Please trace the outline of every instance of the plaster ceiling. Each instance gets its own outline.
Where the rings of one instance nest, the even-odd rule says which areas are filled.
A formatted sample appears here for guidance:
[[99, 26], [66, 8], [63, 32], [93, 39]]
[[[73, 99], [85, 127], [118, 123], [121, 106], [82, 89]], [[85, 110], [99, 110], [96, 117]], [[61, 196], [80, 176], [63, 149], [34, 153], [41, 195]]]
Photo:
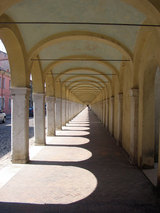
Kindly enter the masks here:
[[[108, 64], [102, 63], [104, 62], [98, 63], [95, 61], [72, 61], [72, 63], [69, 61], [65, 61], [63, 62], [56, 64], [58, 65], [53, 66], [52, 72], [54, 73], [52, 74], [56, 73], [60, 73], [66, 71], [64, 70], [68, 70], [76, 68], [76, 67], [87, 68], [95, 69], [95, 68], [100, 71], [104, 73], [105, 74], [112, 74], [112, 73], [111, 69], [106, 65]], [[88, 73], [86, 70], [85, 73]], [[83, 58], [83, 56], [80, 57]]]
[[[103, 59], [110, 59], [108, 58], [115, 59], [122, 59], [122, 53], [115, 48], [114, 48], [101, 42], [97, 42], [89, 40], [72, 40], [74, 41], [70, 41], [58, 43], [48, 47], [42, 50], [39, 55], [41, 59], [47, 58], [51, 59], [54, 58], [56, 59], [65, 57], [72, 55], [84, 55], [93, 56], [97, 58], [99, 57]], [[51, 62], [49, 61], [42, 61], [42, 65], [43, 69]], [[120, 62], [110, 62], [117, 68], [121, 67], [120, 66]]]
[[[11, 17], [15, 21], [39, 21], [76, 22], [95, 22], [128, 23], [141, 23], [145, 20], [145, 16], [137, 10], [129, 5], [119, 0], [66, 0], [23, 0], [13, 6], [7, 10], [6, 14]], [[77, 30], [95, 32], [105, 34], [116, 39], [116, 40], [121, 41], [130, 49], [133, 49], [135, 44], [136, 36], [139, 27], [130, 28], [132, 27], [103, 26], [65, 25], [19, 25], [20, 30], [24, 38], [27, 50], [29, 50], [38, 42], [51, 35], [59, 33], [68, 31]]]
[[107, 82], [108, 82], [107, 76], [103, 75], [100, 75], [96, 72], [90, 70], [90, 71], [83, 69], [85, 70], [76, 69], [76, 75], [74, 69], [73, 72], [68, 73], [61, 76], [61, 80], [64, 81], [68, 79], [68, 78], [75, 77], [73, 78], [78, 77], [79, 81], [81, 76], [82, 76], [86, 78], [89, 80], [90, 78], [88, 79], [88, 76], [92, 75], [92, 78], [101, 80]]
[[[103, 87], [104, 86], [101, 81], [106, 81], [105, 76], [99, 75], [95, 76], [95, 71], [93, 69], [106, 74], [119, 74], [121, 65], [122, 62], [83, 61], [65, 61], [58, 63], [51, 61], [44, 61], [41, 59], [50, 59], [75, 58], [73, 57], [82, 58], [113, 59], [131, 59], [133, 54], [137, 35], [139, 31], [140, 27], [122, 26], [114, 26], [74, 24], [18, 24], [18, 27], [22, 35], [27, 52], [31, 53], [33, 49], [37, 48], [37, 55], [40, 59], [43, 74], [46, 70], [51, 72], [55, 78], [57, 73], [65, 72], [69, 70], [75, 69], [70, 73], [74, 75], [63, 75], [60, 77], [61, 81], [65, 81], [67, 79], [72, 79], [72, 81], [78, 81], [82, 84], [87, 85], [84, 81], [92, 82], [93, 80]], [[67, 22], [114, 23], [131, 23], [142, 24], [146, 18], [146, 16], [128, 4], [120, 0], [33, 0], [23, 0], [9, 8], [6, 12], [7, 15], [17, 22]], [[81, 101], [87, 100], [87, 94], [90, 101], [95, 97], [95, 91], [91, 92], [85, 93], [80, 88], [74, 91], [74, 95], [78, 93]], [[78, 34], [74, 37], [69, 38], [66, 35], [74, 33]], [[63, 39], [55, 39], [55, 36], [59, 36], [63, 34]], [[82, 76], [77, 74], [89, 74], [89, 76]], [[89, 37], [81, 36], [85, 32]], [[108, 75], [108, 79], [112, 80], [112, 75]], [[41, 47], [40, 45], [45, 44], [45, 40], [50, 41]], [[69, 86], [69, 81], [64, 84]], [[90, 87], [95, 88], [94, 84]], [[50, 65], [54, 63], [54, 67]]]

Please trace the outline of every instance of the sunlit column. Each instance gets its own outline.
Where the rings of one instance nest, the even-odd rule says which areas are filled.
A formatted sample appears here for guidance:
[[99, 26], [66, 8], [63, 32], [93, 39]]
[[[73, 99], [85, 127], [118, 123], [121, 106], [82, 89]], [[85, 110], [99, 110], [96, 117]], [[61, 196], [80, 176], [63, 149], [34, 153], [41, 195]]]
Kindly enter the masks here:
[[46, 99], [46, 105], [47, 121], [47, 134], [48, 136], [52, 136], [55, 135], [55, 103], [54, 99], [56, 98], [49, 96], [47, 96]]
[[66, 119], [66, 124], [69, 120], [69, 102], [70, 101], [66, 100], [66, 109], [65, 107], [66, 113], [65, 112]]
[[70, 105], [70, 121], [73, 117], [73, 102], [71, 100]]
[[76, 114], [76, 109], [75, 105], [76, 105], [73, 101], [72, 103], [72, 110], [73, 116], [72, 117], [74, 118]]
[[131, 105], [131, 109], [129, 110], [131, 110], [130, 119], [131, 123], [130, 128], [130, 151], [132, 160], [136, 163], [137, 163], [137, 152], [138, 146], [137, 148], [138, 144], [138, 105], [139, 99], [138, 101], [139, 95], [139, 90], [137, 89], [131, 89], [130, 92], [130, 96], [131, 100], [130, 101]]
[[12, 163], [26, 163], [29, 159], [29, 99], [30, 89], [26, 88], [12, 88], [11, 91], [11, 95], [12, 99], [11, 104], [11, 151]]
[[42, 92], [41, 94], [39, 93], [34, 93], [33, 96], [34, 115], [34, 131], [35, 141], [35, 145], [44, 145], [46, 144], [45, 135], [45, 96]]
[[66, 124], [66, 114], [65, 116], [66, 110], [65, 112], [66, 106], [66, 100], [64, 99], [62, 99], [62, 126]]
[[70, 119], [70, 110], [71, 104], [69, 100], [68, 101], [68, 122]]
[[122, 127], [123, 113], [123, 94], [121, 93], [119, 93], [118, 100], [118, 136], [117, 141], [120, 146], [122, 143]]
[[56, 100], [55, 107], [56, 105], [55, 110], [55, 123], [56, 129], [61, 129], [62, 127], [62, 100], [63, 99], [59, 98], [54, 99]]

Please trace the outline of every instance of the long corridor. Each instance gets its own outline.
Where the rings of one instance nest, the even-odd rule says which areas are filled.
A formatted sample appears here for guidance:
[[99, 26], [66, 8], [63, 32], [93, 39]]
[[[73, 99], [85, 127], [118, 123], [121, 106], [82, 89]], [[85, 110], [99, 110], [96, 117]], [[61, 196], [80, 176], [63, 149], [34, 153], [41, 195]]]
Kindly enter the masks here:
[[36, 146], [31, 148], [30, 153], [30, 163], [22, 165], [15, 164], [11, 164], [0, 170], [0, 213], [17, 212], [25, 213], [32, 212], [41, 213], [45, 212], [66, 213], [86, 213], [95, 212], [99, 213], [104, 212], [110, 213], [115, 212], [133, 212], [137, 213], [150, 212], [159, 212], [160, 206], [154, 192], [153, 187], [140, 170], [130, 164], [126, 155], [122, 149], [117, 146], [115, 142], [92, 111], [85, 109], [82, 112], [59, 131], [57, 131], [57, 135], [53, 137], [47, 137], [47, 146]]

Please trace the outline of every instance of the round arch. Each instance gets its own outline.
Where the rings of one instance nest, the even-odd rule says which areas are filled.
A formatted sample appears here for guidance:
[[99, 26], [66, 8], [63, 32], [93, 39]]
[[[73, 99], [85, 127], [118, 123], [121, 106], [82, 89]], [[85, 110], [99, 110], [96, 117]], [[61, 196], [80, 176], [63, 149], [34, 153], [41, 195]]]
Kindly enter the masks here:
[[121, 43], [118, 41], [112, 38], [105, 35], [91, 32], [85, 31], [71, 31], [67, 32], [59, 33], [58, 34], [50, 36], [45, 39], [41, 41], [30, 50], [29, 55], [29, 59], [33, 59], [31, 58], [34, 57], [39, 54], [40, 51], [45, 48], [56, 43], [65, 41], [82, 40], [90, 40], [103, 43], [109, 45], [118, 50], [128, 59], [132, 61], [133, 56], [129, 49]]
[[[8, 55], [11, 71], [11, 83], [12, 87], [28, 87], [30, 86], [30, 82], [28, 68], [28, 64], [26, 63], [27, 59], [26, 53], [23, 42], [22, 38], [18, 29], [15, 25], [9, 25], [0, 24], [0, 37], [2, 40], [6, 48]], [[2, 15], [0, 19], [0, 22], [12, 21], [6, 15]]]
[[[77, 70], [88, 70], [86, 71], [94, 72], [101, 75], [107, 80], [111, 83], [111, 79], [103, 73], [102, 72], [95, 69], [86, 67], [82, 68], [83, 67], [76, 67], [78, 68], [73, 68], [65, 71], [61, 73], [57, 76], [56, 77], [55, 79], [58, 80], [62, 75], [73, 72]], [[77, 77], [85, 76], [88, 77], [93, 77], [89, 75], [90, 74], [84, 75], [78, 75], [77, 73]]]
[[67, 59], [78, 59], [80, 58], [92, 60], [93, 59], [94, 61], [94, 59], [96, 60], [97, 59], [96, 63], [106, 66], [108, 68], [115, 74], [119, 77], [119, 72], [115, 66], [110, 63], [106, 61], [102, 61], [102, 58], [98, 57], [91, 56], [87, 55], [71, 55], [73, 56], [68, 56], [64, 58], [65, 57], [60, 58], [60, 60], [55, 62], [50, 63], [45, 69], [44, 71], [44, 75], [45, 75], [57, 66], [59, 65], [67, 62], [69, 63], [71, 62]]

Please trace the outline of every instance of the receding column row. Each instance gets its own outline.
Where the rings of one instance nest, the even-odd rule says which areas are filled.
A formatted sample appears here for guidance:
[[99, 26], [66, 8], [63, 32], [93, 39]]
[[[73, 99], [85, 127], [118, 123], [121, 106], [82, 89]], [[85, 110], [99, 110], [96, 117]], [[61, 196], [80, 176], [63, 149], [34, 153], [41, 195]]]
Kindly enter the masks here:
[[[67, 100], [50, 96], [45, 97], [45, 94], [35, 93], [33, 95], [34, 119], [34, 131], [35, 145], [45, 146], [46, 142], [46, 132], [48, 136], [52, 136], [56, 134], [56, 130], [59, 129], [75, 116], [82, 110], [84, 109], [84, 105]], [[12, 98], [11, 105], [12, 110], [11, 111], [12, 114], [11, 119], [12, 128], [11, 129], [11, 147], [12, 163], [26, 163], [29, 159], [29, 101], [30, 89], [26, 88], [12, 88], [11, 91]]]
[[[123, 112], [124, 114], [123, 110], [123, 93], [119, 93], [117, 97], [117, 114], [115, 115], [114, 110], [115, 112], [115, 98], [116, 97], [112, 96], [103, 100], [99, 101], [92, 105], [92, 109], [101, 121], [112, 136], [116, 138], [117, 144], [118, 145], [122, 146], [122, 142], [123, 134], [122, 136], [123, 126]], [[138, 129], [138, 89], [132, 89], [129, 91], [130, 101], [130, 151], [130, 155], [133, 162], [137, 162], [137, 153]], [[115, 120], [114, 116], [117, 116]], [[115, 130], [115, 125], [116, 127], [116, 133]], [[115, 121], [116, 120], [116, 123], [114, 123]]]

